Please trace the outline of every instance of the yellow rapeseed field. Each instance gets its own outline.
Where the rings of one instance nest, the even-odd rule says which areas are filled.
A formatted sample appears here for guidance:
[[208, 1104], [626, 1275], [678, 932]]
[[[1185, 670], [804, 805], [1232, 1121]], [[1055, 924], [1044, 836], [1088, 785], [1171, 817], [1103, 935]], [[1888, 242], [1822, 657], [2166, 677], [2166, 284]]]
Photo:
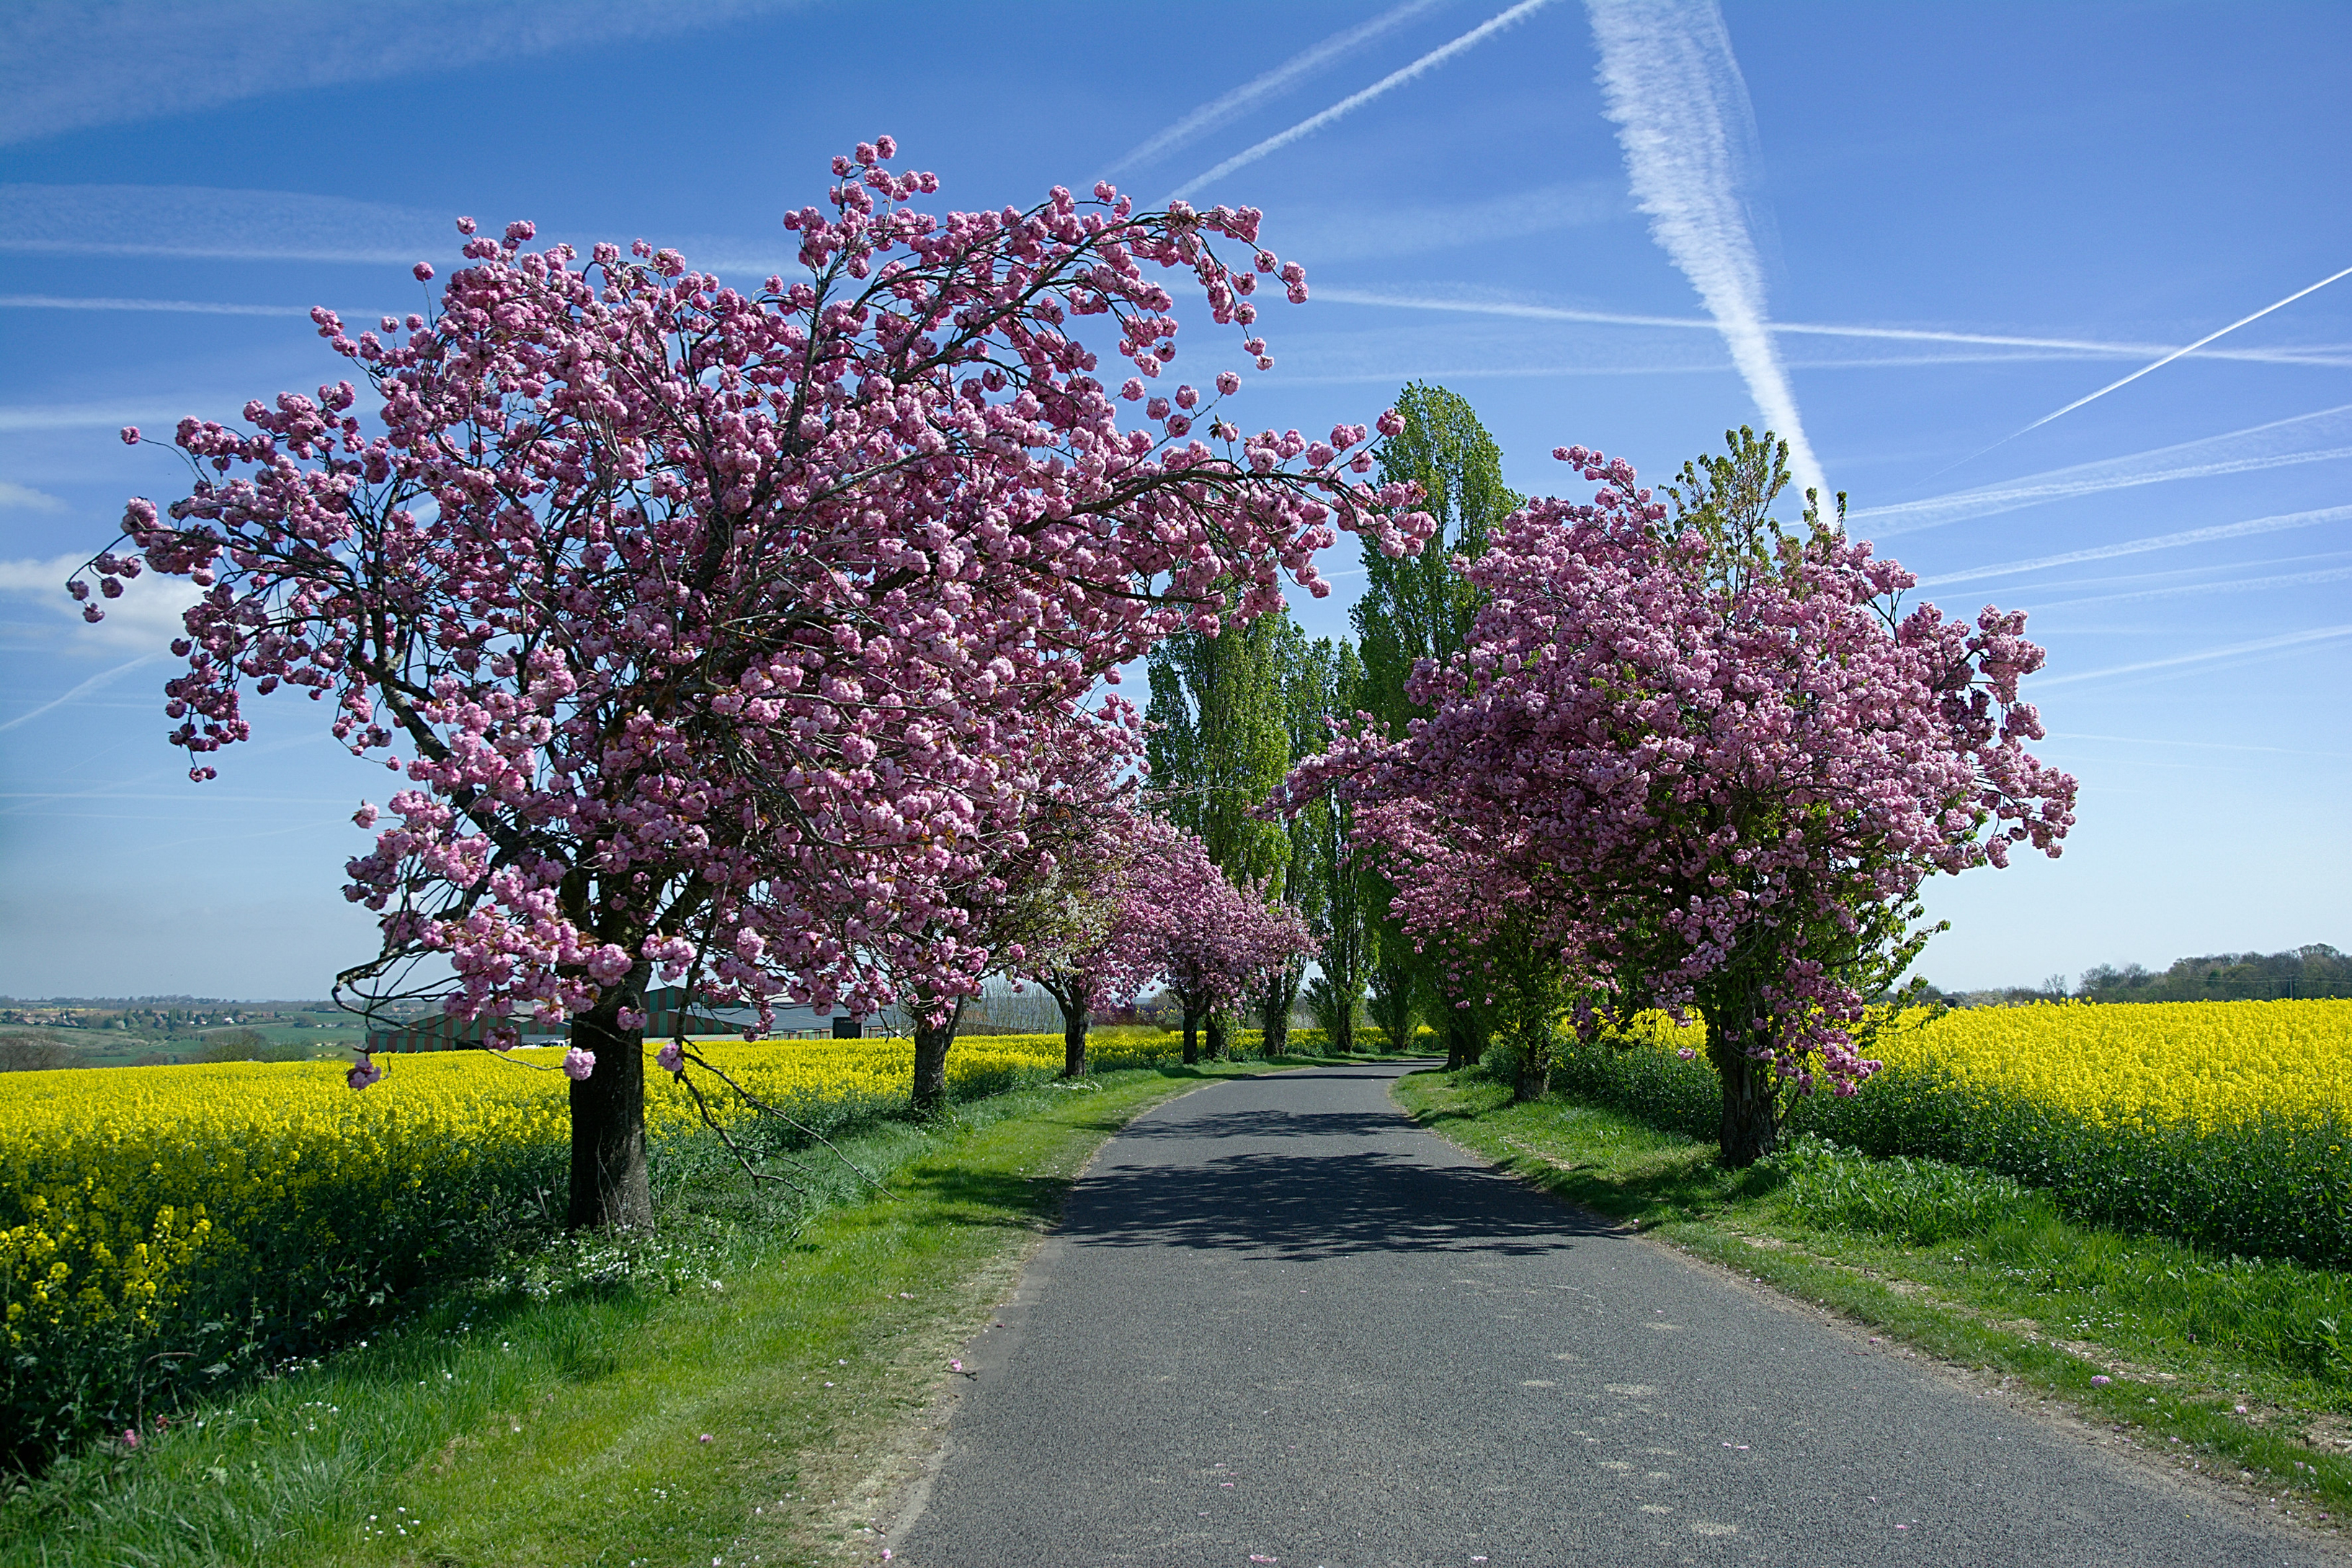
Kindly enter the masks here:
[[[1948, 1011], [1909, 1009], [1881, 1028], [1866, 1050], [1892, 1068], [1915, 1069], [1963, 1089], [1989, 1092], [2079, 1115], [2095, 1124], [2193, 1125], [2202, 1133], [2261, 1120], [2306, 1127], [2328, 1117], [2352, 1124], [2352, 1000], [2281, 1000], [2106, 1005], [2070, 1002]], [[1703, 1025], [1678, 1027], [1665, 1014], [1637, 1016], [1622, 1033], [1661, 1051], [1696, 1051], [1706, 1040]]]
[[2306, 1127], [2328, 1117], [2352, 1124], [2352, 1000], [2281, 1000], [2100, 1005], [2074, 1002], [1957, 1010], [1928, 1022], [1924, 1009], [1906, 1015], [1878, 1037], [1872, 1052], [1893, 1066], [1940, 1068], [1962, 1086], [2014, 1095], [2104, 1124], [2114, 1120], [2157, 1125], [2193, 1124], [2202, 1132], [2263, 1119]]
[[[444, 1205], [473, 1172], [568, 1143], [567, 1081], [557, 1068], [561, 1051], [523, 1049], [501, 1058], [476, 1050], [384, 1058], [385, 1079], [362, 1092], [347, 1088], [340, 1062], [257, 1063], [26, 1072], [0, 1076], [0, 1294], [9, 1347], [45, 1338], [63, 1322], [150, 1330], [184, 1287], [194, 1261], [227, 1262], [261, 1229], [323, 1250], [384, 1229], [383, 1220], [429, 1185]], [[782, 1110], [827, 1121], [905, 1105], [912, 1075], [912, 1043], [904, 1039], [698, 1042], [697, 1051], [754, 1095]], [[968, 1095], [1050, 1076], [1064, 1061], [1059, 1036], [980, 1037], [958, 1040], [949, 1059], [950, 1090]], [[648, 1060], [647, 1123], [657, 1135], [698, 1121], [693, 1100]], [[1096, 1039], [1090, 1060], [1103, 1069], [1147, 1064], [1168, 1054], [1160, 1040]], [[706, 1099], [722, 1122], [755, 1114], [703, 1074]]]

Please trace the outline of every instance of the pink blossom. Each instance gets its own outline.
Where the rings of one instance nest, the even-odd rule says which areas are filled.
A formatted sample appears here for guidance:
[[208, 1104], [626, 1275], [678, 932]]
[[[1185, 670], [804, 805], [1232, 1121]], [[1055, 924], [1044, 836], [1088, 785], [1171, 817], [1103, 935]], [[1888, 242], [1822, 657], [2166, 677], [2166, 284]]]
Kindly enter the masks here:
[[1932, 605], [1895, 607], [1911, 574], [1828, 526], [1780, 551], [1660, 521], [1629, 464], [1579, 446], [1554, 453], [1602, 488], [1591, 504], [1539, 497], [1507, 521], [1464, 574], [1485, 600], [1465, 651], [1446, 665], [1422, 664], [1408, 690], [1433, 713], [1402, 738], [1360, 731], [1292, 774], [1276, 802], [1287, 809], [1339, 786], [1356, 803], [1359, 844], [1390, 869], [1403, 929], [1443, 952], [1463, 984], [1526, 996], [1532, 1048], [1549, 1049], [1548, 994], [1581, 994], [1581, 1030], [1614, 1006], [1696, 1006], [1736, 1071], [1744, 1058], [1799, 1091], [1847, 1092], [1876, 1068], [1853, 1044], [1870, 966], [1918, 951], [1911, 900], [1928, 875], [2005, 864], [2012, 844], [2056, 856], [2074, 818], [2075, 782], [2024, 750], [2042, 731], [2018, 682], [2042, 664], [2018, 616], [1987, 608], [1971, 623], [1947, 621]]
[[596, 1053], [574, 1047], [567, 1049], [562, 1060], [562, 1071], [575, 1081], [585, 1081], [593, 1072], [596, 1063]]
[[364, 1089], [381, 1079], [384, 1074], [382, 1067], [375, 1063], [372, 1055], [363, 1057], [346, 1071], [347, 1087], [354, 1090]]
[[[938, 187], [877, 139], [821, 198], [784, 216], [799, 267], [752, 291], [726, 289], [649, 241], [528, 251], [529, 222], [490, 235], [460, 218], [463, 261], [439, 280], [439, 309], [355, 338], [323, 307], [312, 322], [350, 378], [247, 403], [239, 420], [182, 419], [173, 438], [198, 477], [177, 500], [131, 502], [107, 582], [149, 569], [209, 590], [188, 612], [163, 700], [194, 779], [251, 732], [247, 701], [298, 689], [352, 754], [406, 776], [346, 870], [344, 896], [374, 914], [388, 969], [422, 960], [454, 975], [443, 1005], [464, 1018], [588, 1016], [620, 986], [687, 983], [714, 1005], [789, 1003], [869, 1015], [901, 999], [964, 997], [1020, 943], [1005, 890], [1051, 875], [1034, 844], [1064, 758], [1057, 756], [1095, 680], [1187, 624], [1239, 624], [1269, 611], [1346, 531], [1412, 550], [1432, 527], [1407, 491], [1307, 470], [1297, 450], [1217, 455], [1171, 423], [1131, 423], [1145, 384], [1207, 325], [1269, 362], [1233, 300], [1256, 245], [1253, 209], [1146, 212], [1106, 184], [1088, 201], [1057, 188], [1030, 208], [926, 215], [904, 204]], [[1073, 334], [1081, 315], [1110, 315], [1111, 334]]]
[[656, 1053], [656, 1060], [662, 1070], [674, 1074], [682, 1072], [684, 1064], [684, 1048], [674, 1039], [665, 1043]]

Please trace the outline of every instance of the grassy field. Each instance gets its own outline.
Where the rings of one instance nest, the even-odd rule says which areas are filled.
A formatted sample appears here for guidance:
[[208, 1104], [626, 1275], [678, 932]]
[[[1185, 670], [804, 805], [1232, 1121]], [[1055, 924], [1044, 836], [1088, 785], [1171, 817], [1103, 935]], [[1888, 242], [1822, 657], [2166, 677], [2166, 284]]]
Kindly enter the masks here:
[[[2352, 1268], [2352, 1000], [2298, 1000], [2130, 1005], [2048, 1004], [1936, 1013], [1918, 1008], [1885, 1020], [1862, 1044], [1885, 1065], [1852, 1096], [1820, 1094], [1790, 1101], [1786, 1126], [1874, 1154], [1922, 1156], [2005, 1173], [2042, 1191], [2070, 1219], [2174, 1237], [2212, 1252], [2292, 1258], [2329, 1268]], [[1698, 1139], [1714, 1138], [1719, 1119], [1720, 1083], [1704, 1054], [1705, 1032], [1650, 1013], [1591, 1043], [1564, 1038], [1552, 1086]]]
[[815, 1192], [807, 1206], [754, 1192], [711, 1145], [677, 1148], [656, 1172], [664, 1219], [656, 1237], [638, 1243], [566, 1242], [518, 1257], [500, 1274], [426, 1293], [386, 1332], [189, 1410], [131, 1450], [118, 1441], [93, 1444], [0, 1500], [0, 1568], [213, 1563], [608, 1564], [804, 1563], [878, 1559], [877, 1503], [915, 1466], [957, 1348], [984, 1324], [1083, 1163], [1103, 1139], [1151, 1104], [1219, 1079], [1270, 1070], [1265, 1062], [1119, 1071], [967, 1101], [931, 1125], [889, 1117], [852, 1127], [838, 1142], [848, 1161], [882, 1179], [879, 1196], [842, 1162], [808, 1163]]
[[2352, 1278], [2338, 1270], [2216, 1255], [2184, 1243], [2068, 1222], [2042, 1193], [1992, 1172], [1906, 1158], [1874, 1159], [1811, 1141], [1744, 1173], [1721, 1168], [1713, 1143], [1656, 1128], [1625, 1111], [1561, 1097], [1513, 1106], [1507, 1088], [1475, 1071], [1413, 1074], [1399, 1083], [1398, 1099], [1426, 1124], [1546, 1190], [1790, 1293], [1906, 1339], [1931, 1354], [2013, 1381], [2173, 1456], [2182, 1466], [2255, 1487], [2299, 1518], [2333, 1530], [2352, 1508]]
[[[542, 1245], [560, 1226], [569, 1147], [568, 1097], [558, 1050], [521, 1049], [502, 1056], [474, 1049], [385, 1058], [383, 1081], [355, 1094], [337, 1063], [247, 1063], [0, 1074], [0, 1464], [33, 1468], [79, 1439], [232, 1386], [268, 1367], [346, 1344], [420, 1287], [479, 1275], [504, 1255]], [[690, 1072], [702, 1100], [648, 1063], [646, 1118], [657, 1171], [706, 1163], [706, 1110], [774, 1182], [790, 1184], [824, 1152], [814, 1136], [908, 1110], [911, 1042], [878, 1039], [700, 1043]], [[948, 1066], [950, 1094], [961, 1102], [1059, 1077], [1065, 1050], [1058, 1036], [977, 1036], [958, 1041]], [[1154, 1067], [1176, 1054], [1176, 1037], [1152, 1028], [1098, 1030], [1091, 1058], [1100, 1070]], [[799, 1123], [757, 1116], [703, 1062]]]

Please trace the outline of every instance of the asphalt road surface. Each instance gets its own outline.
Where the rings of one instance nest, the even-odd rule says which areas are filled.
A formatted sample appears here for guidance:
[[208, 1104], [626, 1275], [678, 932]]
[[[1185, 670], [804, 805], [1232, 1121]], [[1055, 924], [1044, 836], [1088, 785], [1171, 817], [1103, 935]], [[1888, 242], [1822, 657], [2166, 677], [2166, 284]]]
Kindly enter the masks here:
[[1546, 1199], [1405, 1119], [1386, 1092], [1403, 1067], [1367, 1065], [1225, 1082], [1170, 1101], [1106, 1144], [996, 1328], [965, 1353], [975, 1377], [950, 1425], [943, 1459], [895, 1550], [917, 1568], [1048, 1568], [1083, 1564], [1606, 1568], [1618, 1564], [2235, 1565], [2342, 1563], [2334, 1547], [2254, 1516], [2254, 1501], [2186, 1484], [2074, 1428], [2042, 1422], [1868, 1337]]

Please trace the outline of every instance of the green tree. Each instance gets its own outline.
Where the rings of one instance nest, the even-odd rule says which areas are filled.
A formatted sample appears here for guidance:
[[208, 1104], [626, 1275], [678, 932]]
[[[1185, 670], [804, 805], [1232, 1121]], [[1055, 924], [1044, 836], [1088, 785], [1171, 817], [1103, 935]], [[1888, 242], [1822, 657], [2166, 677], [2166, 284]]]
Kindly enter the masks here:
[[[1391, 560], [1369, 544], [1363, 550], [1367, 588], [1351, 614], [1360, 640], [1363, 676], [1358, 704], [1395, 734], [1429, 710], [1408, 700], [1404, 688], [1421, 659], [1443, 662], [1462, 649], [1479, 605], [1475, 589], [1453, 567], [1454, 557], [1479, 555], [1491, 531], [1524, 502], [1503, 480], [1501, 451], [1467, 401], [1441, 386], [1410, 382], [1395, 403], [1405, 427], [1382, 448], [1381, 479], [1416, 482], [1425, 494], [1421, 505], [1437, 522], [1428, 546], [1416, 557]], [[1375, 1019], [1399, 1049], [1412, 1038], [1414, 1014], [1423, 1013], [1445, 1038], [1449, 1068], [1476, 1060], [1485, 1041], [1484, 1013], [1452, 992], [1436, 955], [1419, 952], [1387, 917], [1387, 886], [1370, 888], [1378, 924], [1370, 978]]]
[[[1328, 799], [1314, 803], [1287, 820], [1288, 854], [1281, 896], [1305, 917], [1317, 942], [1321, 975], [1316, 983], [1315, 1011], [1335, 1049], [1353, 1051], [1353, 1014], [1363, 989], [1367, 900], [1361, 871], [1347, 862], [1347, 836], [1353, 810], [1343, 802]], [[1293, 763], [1326, 749], [1331, 719], [1344, 720], [1357, 710], [1362, 681], [1362, 668], [1352, 643], [1325, 638], [1309, 643], [1300, 633], [1283, 643], [1282, 685], [1283, 709]], [[1301, 961], [1270, 975], [1259, 999], [1270, 1055], [1286, 1047], [1288, 1016], [1298, 998], [1305, 966]]]
[[[1300, 636], [1286, 611], [1276, 611], [1213, 637], [1188, 632], [1171, 637], [1148, 656], [1149, 686], [1147, 756], [1157, 810], [1176, 826], [1200, 838], [1213, 862], [1235, 887], [1283, 887], [1291, 849], [1286, 827], [1254, 815], [1290, 767], [1290, 728], [1285, 710], [1284, 648]], [[1210, 1016], [1208, 1049], [1212, 1058], [1227, 1055], [1233, 1017], [1222, 1008]]]
[[1437, 523], [1427, 546], [1417, 556], [1391, 559], [1368, 542], [1361, 550], [1367, 586], [1352, 613], [1364, 671], [1361, 707], [1395, 729], [1429, 711], [1407, 700], [1403, 690], [1418, 659], [1444, 660], [1462, 647], [1477, 608], [1476, 592], [1453, 567], [1453, 557], [1479, 555], [1492, 529], [1524, 502], [1502, 479], [1501, 451], [1467, 401], [1440, 386], [1410, 382], [1400, 393], [1395, 405], [1405, 425], [1381, 449], [1381, 479], [1417, 483], [1425, 493], [1421, 506]]

